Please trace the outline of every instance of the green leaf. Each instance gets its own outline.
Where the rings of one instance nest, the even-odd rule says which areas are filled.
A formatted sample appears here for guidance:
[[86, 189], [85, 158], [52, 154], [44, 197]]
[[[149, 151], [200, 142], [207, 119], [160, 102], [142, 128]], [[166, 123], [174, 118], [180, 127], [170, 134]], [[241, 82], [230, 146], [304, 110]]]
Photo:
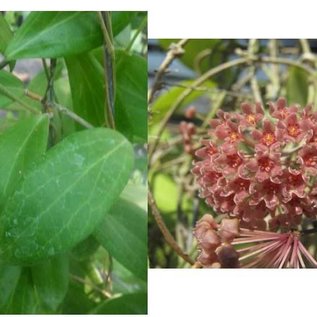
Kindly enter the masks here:
[[39, 312], [40, 305], [35, 288], [34, 288], [32, 280], [31, 271], [29, 267], [25, 267], [22, 271], [20, 278], [14, 292], [7, 303], [5, 311], [6, 314], [34, 314]]
[[[193, 85], [194, 81], [189, 80], [178, 83], [182, 87], [174, 87], [170, 89], [165, 93], [161, 94], [152, 104], [152, 110], [153, 116], [151, 117], [150, 124], [152, 125], [160, 121], [164, 116], [171, 106], [187, 88]], [[195, 100], [204, 95], [209, 93], [203, 89], [198, 90], [193, 90], [184, 100], [179, 106], [179, 108], [183, 107], [191, 103]], [[206, 82], [201, 88], [211, 89], [216, 87], [215, 83], [211, 82]]]
[[11, 195], [18, 183], [24, 175], [27, 169], [33, 166], [38, 159], [45, 153], [47, 145], [48, 133], [48, 126], [49, 124], [47, 115], [39, 115], [20, 120], [12, 127], [4, 132], [0, 137], [0, 146], [1, 150], [0, 155], [0, 207], [2, 208], [8, 196]]
[[51, 58], [82, 53], [90, 50], [101, 45], [103, 38], [100, 26], [96, 12], [34, 12], [30, 13], [23, 25], [17, 32], [5, 51], [5, 55], [8, 60], [31, 57], [40, 57]]
[[308, 96], [308, 89], [309, 85], [307, 73], [303, 70], [300, 69], [296, 67], [290, 67], [289, 70], [288, 74], [288, 78], [286, 86], [286, 96], [290, 104], [297, 103], [298, 103], [302, 106], [305, 106], [307, 102]]
[[5, 18], [1, 13], [0, 16], [0, 51], [2, 54], [5, 50], [8, 44], [13, 36], [13, 34]]
[[131, 23], [137, 12], [129, 11], [122, 11], [120, 12], [111, 12], [112, 27], [113, 35], [114, 36], [115, 36], [121, 32], [127, 25]]
[[21, 272], [21, 267], [17, 266], [14, 266], [0, 265], [0, 313], [4, 313], [4, 309], [15, 290], [17, 284], [19, 280]]
[[83, 54], [70, 57], [65, 59], [67, 66], [71, 89], [72, 96], [73, 110], [80, 116], [85, 119], [93, 125], [100, 126], [104, 124], [105, 120], [105, 108], [104, 104], [105, 100], [104, 77], [103, 68], [97, 60], [96, 57], [91, 54]]
[[147, 314], [147, 293], [136, 293], [134, 294], [126, 294], [116, 298], [111, 299], [101, 304], [95, 309], [90, 313], [97, 314]]
[[142, 141], [143, 142], [147, 140], [147, 63], [145, 59], [136, 55], [130, 55], [122, 51], [116, 51], [116, 102], [115, 107], [116, 111], [115, 118], [117, 128], [128, 138], [134, 142]]
[[[0, 82], [8, 91], [16, 96], [21, 97], [24, 95], [24, 89], [22, 81], [21, 81], [16, 77], [10, 73], [9, 73], [5, 71], [0, 71]], [[4, 108], [12, 103], [12, 99], [9, 98], [5, 95], [0, 92], [0, 108]]]
[[37, 291], [42, 304], [46, 307], [54, 312], [58, 307], [61, 303], [66, 295], [68, 289], [69, 275], [69, 267], [68, 256], [64, 255], [59, 255], [39, 264], [31, 267], [33, 283]]
[[133, 164], [133, 150], [131, 145], [124, 137], [114, 130], [99, 128], [73, 133], [48, 151], [44, 160], [27, 173], [15, 192], [8, 201], [0, 219], [0, 258], [10, 263], [33, 264], [40, 260], [69, 250], [91, 233], [117, 199], [128, 180]]
[[120, 199], [111, 209], [97, 228], [95, 232], [95, 235], [98, 240], [109, 252], [114, 258], [137, 276], [144, 280], [147, 278], [147, 215], [141, 208], [127, 201]]

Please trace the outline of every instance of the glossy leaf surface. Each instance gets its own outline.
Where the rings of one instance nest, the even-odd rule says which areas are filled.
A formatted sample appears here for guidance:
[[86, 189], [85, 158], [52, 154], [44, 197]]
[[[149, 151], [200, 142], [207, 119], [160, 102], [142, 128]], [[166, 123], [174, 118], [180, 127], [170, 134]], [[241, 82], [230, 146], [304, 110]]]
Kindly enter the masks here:
[[101, 128], [96, 128], [72, 134], [47, 152], [45, 159], [27, 174], [16, 191], [8, 201], [0, 220], [3, 225], [0, 230], [0, 252], [1, 258], [9, 262], [25, 264], [35, 263], [39, 260], [68, 250], [89, 235], [117, 199], [128, 180], [133, 164], [133, 150], [128, 141], [119, 133], [112, 130]]
[[4, 16], [1, 13], [0, 18], [0, 52], [2, 52], [3, 53], [11, 39], [13, 35], [13, 34]]
[[137, 12], [129, 11], [123, 11], [121, 12], [117, 11], [115, 12], [111, 12], [112, 26], [113, 35], [115, 36], [121, 32], [132, 20], [135, 17], [136, 13]]
[[103, 37], [96, 12], [61, 12], [32, 12], [17, 32], [5, 51], [6, 58], [9, 60], [20, 58], [35, 57], [57, 57], [81, 53], [88, 51], [102, 44]]
[[94, 125], [102, 125], [105, 121], [105, 108], [104, 104], [105, 100], [104, 76], [103, 69], [99, 62], [97, 61], [96, 57], [89, 53], [90, 54], [83, 54], [70, 57], [65, 59], [67, 66], [71, 89], [73, 105], [73, 110], [80, 116], [89, 122]]
[[[15, 95], [15, 96], [22, 97], [24, 93], [23, 83], [16, 77], [10, 73], [7, 72], [2, 70], [1, 72], [0, 70], [0, 85], [4, 87], [6, 89], [11, 93]], [[2, 93], [1, 94], [1, 89], [0, 92], [0, 108], [3, 108], [7, 106], [12, 103], [12, 100]]]
[[24, 174], [26, 170], [32, 166], [46, 151], [48, 135], [48, 119], [47, 115], [39, 115], [20, 120], [20, 121], [0, 136], [0, 146], [1, 150], [0, 155], [0, 206], [3, 206], [7, 198], [14, 190], [17, 184]]
[[116, 51], [116, 77], [117, 83], [116, 87], [117, 91], [116, 96], [116, 116], [115, 114], [116, 125], [119, 130], [131, 140], [136, 141], [140, 140], [145, 142], [147, 138], [147, 63], [145, 59], [136, 55], [130, 55], [122, 51]]

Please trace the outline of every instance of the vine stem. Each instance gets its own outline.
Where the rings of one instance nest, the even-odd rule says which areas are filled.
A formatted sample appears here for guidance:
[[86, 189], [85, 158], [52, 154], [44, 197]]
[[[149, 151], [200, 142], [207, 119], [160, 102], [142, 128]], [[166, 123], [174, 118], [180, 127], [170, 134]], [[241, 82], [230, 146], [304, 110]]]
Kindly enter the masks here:
[[98, 15], [104, 39], [104, 67], [105, 89], [105, 112], [107, 115], [106, 120], [111, 128], [115, 129], [115, 122], [114, 118], [115, 110], [115, 52], [113, 44], [113, 38], [111, 20], [110, 12], [106, 11], [104, 12], [98, 12]]
[[149, 105], [153, 102], [154, 96], [156, 91], [160, 89], [161, 84], [161, 80], [168, 68], [175, 58], [179, 57], [184, 54], [184, 50], [183, 48], [187, 43], [190, 40], [186, 39], [182, 39], [177, 43], [172, 43], [168, 52], [167, 53], [165, 58], [158, 69], [154, 78], [153, 84], [151, 88], [148, 93], [148, 105]]
[[[89, 129], [95, 127], [75, 113], [70, 110], [66, 107], [62, 105], [56, 103], [52, 103], [51, 105], [55, 106], [57, 109], [57, 110], [66, 115], [84, 127]], [[35, 93], [28, 90], [25, 90], [25, 95], [30, 98], [41, 103], [43, 102], [43, 98]], [[50, 104], [48, 104], [47, 102], [46, 106], [48, 107]]]
[[21, 99], [12, 93], [4, 86], [0, 83], [0, 94], [2, 94], [4, 95], [13, 101], [18, 102], [22, 107], [31, 112], [36, 114], [40, 113], [40, 111], [36, 109], [33, 108], [26, 103]]
[[173, 237], [166, 225], [158, 209], [153, 196], [151, 192], [149, 186], [148, 195], [148, 202], [152, 212], [154, 218], [163, 236], [167, 242], [171, 247], [181, 258], [187, 262], [192, 265], [195, 263], [187, 254], [185, 254]]

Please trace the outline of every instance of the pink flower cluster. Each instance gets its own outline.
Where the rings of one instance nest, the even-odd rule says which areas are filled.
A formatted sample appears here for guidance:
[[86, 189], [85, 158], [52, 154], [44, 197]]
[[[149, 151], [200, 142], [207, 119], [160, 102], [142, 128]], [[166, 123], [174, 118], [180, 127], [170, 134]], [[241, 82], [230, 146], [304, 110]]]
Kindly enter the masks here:
[[313, 111], [311, 106], [307, 106], [303, 109], [296, 105], [288, 107], [285, 100], [281, 98], [275, 103], [269, 103], [269, 113], [266, 113], [260, 104], [253, 105], [246, 103], [241, 105], [242, 113], [229, 113], [222, 111], [218, 111], [218, 118], [211, 121], [208, 139], [202, 141], [203, 147], [195, 152], [198, 159], [194, 164], [193, 172], [200, 189], [200, 195], [216, 212], [239, 218], [244, 228], [266, 230], [268, 224], [271, 229], [282, 228], [296, 228], [304, 216], [310, 218], [315, 218], [317, 213], [317, 112]]

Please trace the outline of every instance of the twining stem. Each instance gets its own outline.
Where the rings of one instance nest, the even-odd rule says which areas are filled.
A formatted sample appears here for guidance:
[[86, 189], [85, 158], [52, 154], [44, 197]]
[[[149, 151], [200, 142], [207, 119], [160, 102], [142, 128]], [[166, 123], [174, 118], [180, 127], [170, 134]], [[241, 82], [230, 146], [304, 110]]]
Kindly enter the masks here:
[[[49, 109], [50, 106], [56, 107], [57, 110], [71, 118], [75, 121], [81, 125], [86, 128], [93, 128], [93, 125], [92, 125], [88, 122], [64, 106], [56, 103], [54, 103], [48, 104], [47, 102], [46, 106]], [[28, 90], [25, 90], [25, 95], [28, 97], [41, 103], [43, 102], [43, 98], [35, 93]]]
[[[46, 104], [46, 103], [50, 103], [54, 102], [54, 79], [56, 67], [56, 63], [57, 63], [56, 59], [51, 59], [50, 62], [50, 67], [45, 71], [47, 75], [47, 85], [45, 93], [43, 98], [42, 99], [42, 103], [45, 110], [47, 113]], [[46, 65], [45, 61], [44, 64], [45, 65]]]
[[183, 251], [179, 246], [172, 235], [171, 234], [164, 221], [158, 209], [150, 189], [149, 188], [148, 195], [148, 202], [151, 209], [151, 211], [156, 222], [160, 230], [164, 237], [167, 242], [176, 253], [183, 259], [190, 264], [193, 265], [195, 262], [186, 254]]
[[105, 89], [105, 112], [107, 115], [106, 120], [111, 128], [115, 129], [115, 122], [114, 118], [115, 114], [115, 81], [116, 83], [115, 74], [115, 52], [113, 44], [113, 38], [111, 20], [110, 12], [107, 11], [103, 12], [98, 12], [98, 15], [104, 39], [104, 67]]
[[10, 92], [7, 88], [0, 83], [0, 94], [2, 94], [4, 95], [13, 101], [17, 102], [18, 103], [24, 108], [29, 111], [36, 114], [40, 113], [40, 111], [30, 106], [21, 99], [14, 94]]
[[[157, 71], [151, 88], [148, 93], [148, 103], [149, 107], [150, 105], [153, 101], [154, 97], [156, 91], [160, 89], [162, 77], [163, 77], [171, 63], [172, 63], [174, 59], [180, 56], [184, 53], [184, 51], [183, 47], [187, 44], [188, 40], [189, 39], [182, 39], [178, 43], [174, 44], [176, 43], [171, 44], [169, 51], [168, 51], [164, 60]], [[150, 112], [150, 107], [149, 110]]]
[[49, 77], [49, 71], [45, 58], [40, 59], [42, 60], [42, 64], [45, 74], [45, 75], [48, 81]]

